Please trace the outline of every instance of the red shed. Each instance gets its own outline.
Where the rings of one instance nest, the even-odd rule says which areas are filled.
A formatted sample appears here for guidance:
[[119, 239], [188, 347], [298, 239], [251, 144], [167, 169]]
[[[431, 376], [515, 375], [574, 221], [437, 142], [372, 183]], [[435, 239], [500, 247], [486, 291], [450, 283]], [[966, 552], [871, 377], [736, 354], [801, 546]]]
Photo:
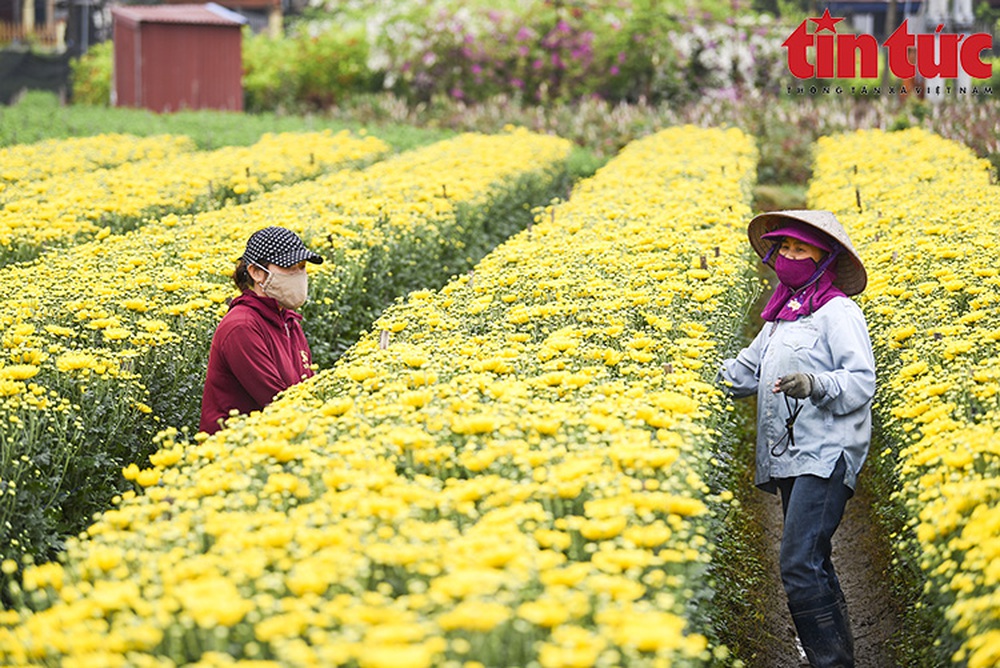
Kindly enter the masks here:
[[243, 109], [241, 41], [245, 18], [214, 3], [199, 5], [117, 6], [112, 9], [114, 53], [112, 104], [116, 106], [143, 107], [158, 112], [205, 108], [238, 111]]

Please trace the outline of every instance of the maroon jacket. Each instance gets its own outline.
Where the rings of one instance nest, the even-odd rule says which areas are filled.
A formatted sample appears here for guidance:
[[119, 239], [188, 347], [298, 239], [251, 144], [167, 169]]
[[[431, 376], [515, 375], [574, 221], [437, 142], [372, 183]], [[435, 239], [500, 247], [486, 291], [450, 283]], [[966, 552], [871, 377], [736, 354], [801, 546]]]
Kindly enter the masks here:
[[211, 434], [222, 428], [220, 421], [228, 417], [231, 409], [235, 409], [241, 414], [247, 414], [270, 403], [277, 393], [313, 375], [311, 352], [301, 326], [301, 315], [289, 309], [280, 310], [275, 299], [260, 296], [253, 292], [245, 292], [232, 301], [230, 308], [219, 324], [212, 339], [203, 396], [199, 430]]

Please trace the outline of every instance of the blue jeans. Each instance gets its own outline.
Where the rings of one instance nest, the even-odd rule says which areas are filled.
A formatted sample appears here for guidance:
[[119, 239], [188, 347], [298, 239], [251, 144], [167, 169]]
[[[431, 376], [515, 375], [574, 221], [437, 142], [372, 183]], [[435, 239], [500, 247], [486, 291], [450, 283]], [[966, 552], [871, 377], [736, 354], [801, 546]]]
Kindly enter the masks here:
[[780, 564], [783, 586], [790, 602], [799, 602], [831, 595], [842, 597], [840, 585], [831, 560], [832, 538], [842, 518], [847, 501], [853, 496], [853, 491], [843, 483], [847, 463], [842, 455], [829, 479], [808, 475], [776, 480], [782, 503], [784, 523], [780, 552]]

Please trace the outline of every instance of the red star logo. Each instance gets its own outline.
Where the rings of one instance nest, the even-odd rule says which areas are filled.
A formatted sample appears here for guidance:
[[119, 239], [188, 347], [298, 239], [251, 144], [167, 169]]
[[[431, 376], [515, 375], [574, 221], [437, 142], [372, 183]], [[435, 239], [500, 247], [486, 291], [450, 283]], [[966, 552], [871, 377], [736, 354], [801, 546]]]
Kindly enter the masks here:
[[836, 23], [845, 19], [841, 18], [834, 18], [831, 16], [828, 8], [825, 8], [823, 15], [819, 18], [810, 18], [809, 20], [816, 24], [816, 33], [826, 30], [835, 33], [837, 32], [835, 26]]

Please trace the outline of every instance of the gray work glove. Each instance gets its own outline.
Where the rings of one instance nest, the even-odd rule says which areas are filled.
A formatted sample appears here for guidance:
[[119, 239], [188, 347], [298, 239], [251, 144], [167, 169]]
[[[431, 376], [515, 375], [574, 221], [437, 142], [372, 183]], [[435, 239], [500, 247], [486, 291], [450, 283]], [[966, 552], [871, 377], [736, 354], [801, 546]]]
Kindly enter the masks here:
[[810, 396], [815, 385], [813, 378], [810, 374], [802, 373], [792, 373], [779, 378], [777, 384], [777, 389], [790, 397], [798, 399], [804, 399]]

